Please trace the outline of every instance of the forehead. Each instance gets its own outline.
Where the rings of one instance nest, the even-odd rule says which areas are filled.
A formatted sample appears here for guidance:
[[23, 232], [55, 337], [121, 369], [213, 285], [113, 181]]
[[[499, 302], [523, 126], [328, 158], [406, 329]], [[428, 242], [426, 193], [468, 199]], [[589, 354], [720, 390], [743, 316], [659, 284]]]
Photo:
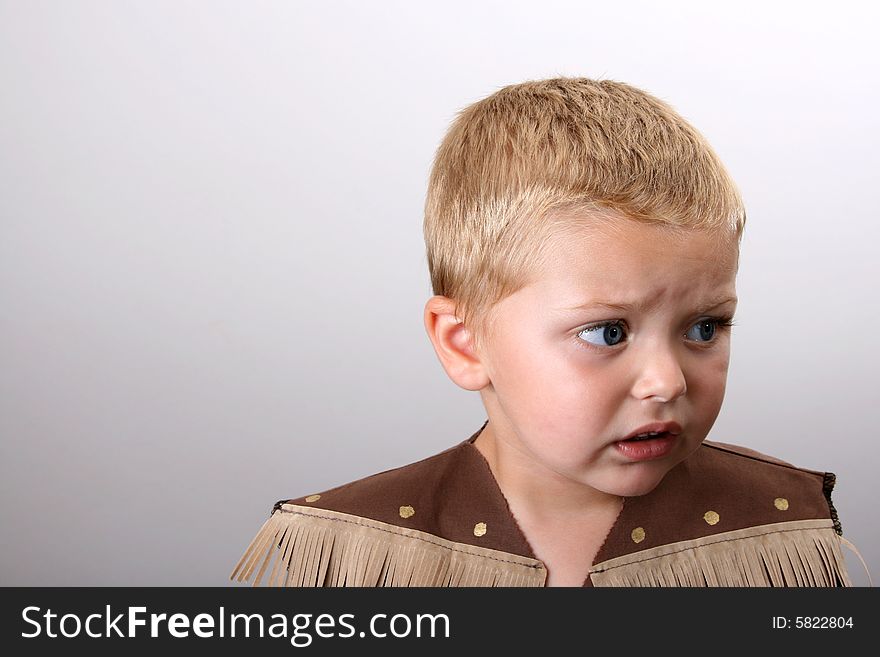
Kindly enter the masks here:
[[558, 296], [579, 292], [591, 295], [606, 295], [635, 302], [642, 301], [645, 296], [669, 294], [690, 296], [716, 292], [734, 292], [739, 253], [738, 242], [733, 234], [656, 224], [648, 224], [625, 218], [609, 217], [589, 218], [579, 222], [567, 222], [551, 230], [533, 271], [532, 284], [541, 295]]

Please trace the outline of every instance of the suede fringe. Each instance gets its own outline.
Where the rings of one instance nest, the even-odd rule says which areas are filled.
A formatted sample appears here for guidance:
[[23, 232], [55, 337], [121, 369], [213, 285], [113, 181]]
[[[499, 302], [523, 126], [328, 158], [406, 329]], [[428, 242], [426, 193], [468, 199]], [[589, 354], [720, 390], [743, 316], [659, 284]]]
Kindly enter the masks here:
[[817, 587], [852, 586], [841, 550], [841, 542], [832, 519], [821, 519], [777, 523], [728, 532], [648, 549], [594, 565], [591, 576], [594, 586], [634, 587], [651, 586], [698, 587], [712, 586], [751, 587]]
[[538, 560], [498, 551], [445, 540], [431, 534], [348, 514], [290, 504], [281, 504], [258, 532], [239, 561], [230, 578], [246, 582], [256, 572], [253, 586], [258, 586], [268, 572], [267, 586], [320, 587], [454, 587], [477, 586], [543, 587], [546, 580], [546, 567]]

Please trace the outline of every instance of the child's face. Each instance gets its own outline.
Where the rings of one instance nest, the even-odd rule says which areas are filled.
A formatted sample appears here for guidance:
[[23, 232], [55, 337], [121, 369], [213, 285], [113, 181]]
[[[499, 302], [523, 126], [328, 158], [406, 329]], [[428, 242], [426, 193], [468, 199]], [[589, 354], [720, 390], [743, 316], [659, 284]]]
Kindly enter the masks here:
[[[724, 397], [730, 350], [730, 330], [711, 319], [732, 317], [736, 306], [735, 280], [738, 255], [736, 239], [719, 248], [717, 235], [640, 224], [628, 219], [616, 219], [553, 237], [551, 255], [533, 283], [506, 298], [495, 307], [492, 336], [480, 356], [491, 383], [480, 391], [489, 415], [495, 447], [535, 474], [575, 481], [612, 495], [633, 496], [650, 492], [669, 470], [697, 449], [716, 420]], [[675, 421], [682, 427], [667, 453], [649, 458], [633, 458], [633, 451], [616, 443], [636, 430], [654, 421]], [[574, 309], [585, 302], [632, 303], [632, 310], [596, 306]], [[607, 321], [612, 325], [585, 331]]]

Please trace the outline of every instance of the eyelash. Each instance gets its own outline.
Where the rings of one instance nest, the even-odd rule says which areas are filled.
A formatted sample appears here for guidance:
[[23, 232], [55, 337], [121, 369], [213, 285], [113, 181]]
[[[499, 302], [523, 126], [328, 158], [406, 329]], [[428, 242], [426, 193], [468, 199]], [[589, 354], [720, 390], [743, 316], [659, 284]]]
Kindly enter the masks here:
[[[580, 335], [587, 331], [602, 329], [608, 326], [617, 325], [621, 325], [625, 324], [619, 320], [613, 320], [598, 323], [584, 327], [578, 330], [575, 337], [579, 345], [585, 348], [596, 351], [605, 351], [613, 349], [619, 345], [613, 345], [605, 347], [586, 342], [585, 340], [580, 339]], [[715, 317], [705, 317], [698, 320], [691, 325], [691, 327], [704, 322], [714, 322], [717, 330], [725, 331], [729, 331], [736, 323], [730, 315]], [[697, 342], [702, 348], [713, 344], [718, 341], [714, 338], [706, 342]]]

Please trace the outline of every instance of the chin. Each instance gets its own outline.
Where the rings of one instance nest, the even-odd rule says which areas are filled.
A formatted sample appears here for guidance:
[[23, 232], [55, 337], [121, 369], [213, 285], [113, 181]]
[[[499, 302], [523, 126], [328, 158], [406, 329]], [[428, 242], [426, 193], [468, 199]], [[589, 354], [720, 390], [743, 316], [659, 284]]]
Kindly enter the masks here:
[[658, 486], [665, 476], [668, 471], [665, 469], [661, 472], [646, 472], [632, 473], [622, 481], [618, 480], [614, 484], [604, 489], [608, 493], [624, 497], [636, 497], [648, 494]]
[[676, 451], [664, 458], [640, 463], [632, 463], [625, 466], [622, 474], [618, 472], [618, 478], [614, 481], [614, 485], [609, 487], [615, 494], [626, 497], [636, 497], [650, 493], [659, 485], [670, 471], [676, 467], [696, 450], [702, 444], [699, 442], [695, 444], [680, 445], [686, 449]]
[[644, 484], [634, 485], [629, 487], [621, 488], [617, 494], [623, 497], [637, 497], [648, 494], [654, 490], [660, 482], [661, 480], [651, 481], [651, 484]]

